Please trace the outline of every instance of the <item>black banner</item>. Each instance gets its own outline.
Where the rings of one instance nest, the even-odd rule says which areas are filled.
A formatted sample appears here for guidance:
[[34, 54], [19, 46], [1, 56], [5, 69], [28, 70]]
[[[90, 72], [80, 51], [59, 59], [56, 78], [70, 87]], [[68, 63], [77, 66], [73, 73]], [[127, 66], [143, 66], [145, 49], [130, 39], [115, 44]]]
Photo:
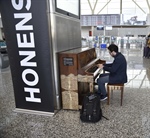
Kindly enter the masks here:
[[12, 76], [15, 96], [16, 108], [40, 111], [50, 112], [54, 112], [54, 103], [53, 94], [54, 90], [53, 83], [53, 79], [51, 67], [53, 64], [50, 58], [52, 53], [51, 48], [52, 47], [51, 42], [51, 38], [49, 35], [50, 28], [48, 26], [47, 4], [46, 0], [0, 0], [0, 7], [6, 42], [8, 49], [9, 58]]

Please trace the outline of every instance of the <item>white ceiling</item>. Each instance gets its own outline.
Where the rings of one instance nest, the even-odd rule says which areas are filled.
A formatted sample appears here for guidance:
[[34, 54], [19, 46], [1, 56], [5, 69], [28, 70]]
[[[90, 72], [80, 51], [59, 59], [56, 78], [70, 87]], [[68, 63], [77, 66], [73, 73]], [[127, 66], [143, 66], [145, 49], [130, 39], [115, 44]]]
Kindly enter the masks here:
[[98, 14], [122, 14], [143, 15], [145, 14], [146, 16], [149, 12], [150, 14], [150, 0], [81, 0], [81, 15]]

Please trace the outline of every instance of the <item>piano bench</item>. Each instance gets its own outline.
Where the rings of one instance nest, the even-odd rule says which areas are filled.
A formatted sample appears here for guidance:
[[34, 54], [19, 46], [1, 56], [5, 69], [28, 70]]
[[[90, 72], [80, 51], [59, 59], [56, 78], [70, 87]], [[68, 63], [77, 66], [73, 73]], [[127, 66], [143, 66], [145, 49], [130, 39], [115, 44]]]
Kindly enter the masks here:
[[120, 105], [122, 106], [123, 99], [124, 85], [125, 84], [109, 84], [108, 82], [107, 87], [107, 93], [108, 97], [107, 102], [108, 106], [110, 103], [110, 93], [114, 91], [112, 90], [120, 90], [121, 92], [121, 104]]

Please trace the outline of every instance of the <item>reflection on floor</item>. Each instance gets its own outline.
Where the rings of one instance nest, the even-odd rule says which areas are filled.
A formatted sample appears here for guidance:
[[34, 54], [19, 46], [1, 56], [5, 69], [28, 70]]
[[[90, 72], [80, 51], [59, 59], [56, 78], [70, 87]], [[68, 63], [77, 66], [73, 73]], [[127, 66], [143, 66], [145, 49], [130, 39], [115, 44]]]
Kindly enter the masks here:
[[[121, 51], [126, 57], [128, 64], [128, 82], [125, 86], [125, 90], [123, 104], [122, 108], [120, 105], [120, 92], [114, 92], [110, 105], [108, 106], [105, 101], [101, 103], [103, 113], [109, 120], [103, 119], [97, 123], [93, 124], [87, 123], [82, 123], [79, 118], [79, 111], [75, 111], [61, 110], [53, 117], [48, 117], [44, 116], [19, 113], [14, 112], [15, 107], [13, 91], [13, 88], [11, 80], [10, 70], [2, 70], [0, 74], [0, 138], [150, 138], [150, 82], [150, 59], [146, 59], [142, 57], [142, 49], [136, 48], [132, 48], [128, 49], [121, 49]], [[100, 50], [99, 57], [108, 61], [112, 61], [112, 59], [108, 54], [107, 50]]]

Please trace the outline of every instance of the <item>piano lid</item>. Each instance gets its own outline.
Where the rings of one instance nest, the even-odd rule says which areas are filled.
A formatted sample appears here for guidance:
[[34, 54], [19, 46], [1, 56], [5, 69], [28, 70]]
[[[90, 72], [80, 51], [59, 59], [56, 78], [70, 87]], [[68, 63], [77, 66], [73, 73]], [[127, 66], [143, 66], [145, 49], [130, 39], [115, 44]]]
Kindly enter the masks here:
[[85, 66], [95, 59], [97, 58], [95, 48], [85, 47], [81, 47], [83, 48], [77, 48], [61, 52], [60, 53], [61, 55], [65, 55], [68, 56], [66, 55], [70, 56], [77, 55], [77, 69], [79, 69]]
[[82, 52], [78, 54], [78, 69], [82, 68], [87, 65], [91, 62], [95, 60], [97, 58], [95, 48], [93, 48]]
[[[89, 47], [74, 48], [76, 49], [66, 50], [66, 51], [61, 52], [62, 54], [78, 54], [82, 52], [86, 51], [91, 49], [94, 49]], [[94, 48], [95, 49], [95, 48]]]

